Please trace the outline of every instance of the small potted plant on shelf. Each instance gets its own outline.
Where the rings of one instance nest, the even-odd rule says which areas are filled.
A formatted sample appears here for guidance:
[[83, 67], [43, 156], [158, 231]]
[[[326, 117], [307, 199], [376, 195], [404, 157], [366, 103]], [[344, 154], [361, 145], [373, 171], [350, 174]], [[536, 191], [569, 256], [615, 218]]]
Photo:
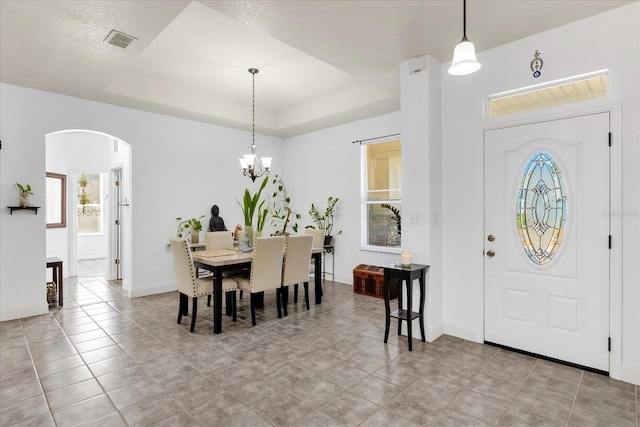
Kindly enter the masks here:
[[[331, 245], [333, 237], [334, 217], [336, 205], [339, 200], [337, 197], [329, 196], [328, 198], [327, 207], [322, 215], [316, 207], [315, 204], [312, 204], [309, 213], [316, 226], [310, 225], [304, 228], [318, 229], [323, 231], [324, 235], [324, 245]], [[339, 236], [342, 232], [341, 230], [334, 234]]]
[[19, 198], [19, 206], [22, 208], [28, 207], [30, 206], [29, 195], [32, 195], [33, 193], [29, 184], [23, 185], [19, 183], [14, 184], [18, 187], [20, 195]]
[[181, 222], [178, 224], [177, 237], [182, 238], [189, 234], [191, 239], [191, 243], [199, 243], [199, 235], [203, 228], [201, 220], [206, 216], [204, 214], [198, 218], [193, 218], [184, 220], [180, 217], [177, 217], [176, 220]]

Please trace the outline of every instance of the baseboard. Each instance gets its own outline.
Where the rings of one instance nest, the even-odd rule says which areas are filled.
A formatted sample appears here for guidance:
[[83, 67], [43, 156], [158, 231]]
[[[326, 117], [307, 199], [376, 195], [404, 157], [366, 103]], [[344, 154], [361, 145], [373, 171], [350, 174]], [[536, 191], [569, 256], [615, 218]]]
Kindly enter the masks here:
[[622, 364], [621, 373], [621, 380], [625, 382], [631, 383], [640, 386], [640, 368]]
[[49, 312], [49, 306], [47, 302], [43, 302], [42, 304], [33, 305], [14, 308], [2, 310], [0, 310], [0, 321], [4, 321], [17, 319], [34, 316], [46, 314]]
[[168, 283], [163, 285], [141, 288], [133, 288], [128, 290], [129, 297], [134, 298], [164, 293], [178, 290], [177, 289], [177, 283]]
[[444, 334], [444, 324], [441, 320], [435, 324], [427, 327], [425, 333], [427, 342], [433, 342], [439, 337]]
[[469, 326], [453, 322], [444, 322], [444, 334], [450, 335], [459, 338], [464, 339], [469, 341], [478, 342], [476, 335], [476, 330]]
[[343, 284], [348, 285], [353, 285], [353, 277], [343, 277], [339, 276], [334, 279], [334, 282]]
[[[444, 333], [444, 327], [441, 321], [431, 326], [425, 326], [425, 337], [427, 342], [433, 342]], [[421, 335], [419, 323], [419, 319], [414, 319], [412, 326], [412, 337], [421, 340]], [[407, 330], [406, 326], [403, 326], [402, 331], [402, 336], [407, 336]]]

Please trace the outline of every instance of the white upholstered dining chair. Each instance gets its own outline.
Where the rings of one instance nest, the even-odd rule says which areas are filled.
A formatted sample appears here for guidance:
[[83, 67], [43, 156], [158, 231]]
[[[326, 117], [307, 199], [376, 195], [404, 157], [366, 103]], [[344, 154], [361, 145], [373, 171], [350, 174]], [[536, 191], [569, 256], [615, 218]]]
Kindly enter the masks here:
[[229, 249], [233, 248], [233, 236], [231, 232], [225, 231], [219, 231], [217, 232], [209, 232], [205, 233], [206, 250]]
[[[219, 231], [215, 232], [209, 232], [205, 233], [205, 250], [208, 251], [224, 249], [229, 249], [233, 248], [233, 234], [228, 231]], [[229, 277], [240, 272], [224, 272], [222, 277]], [[211, 306], [211, 294], [207, 298], [207, 306]]]
[[[198, 278], [188, 241], [184, 239], [171, 238], [170, 244], [173, 257], [180, 299], [179, 312], [177, 322], [180, 325], [183, 315], [188, 315], [188, 298], [192, 298], [192, 315], [190, 331], [194, 332], [197, 313], [197, 298], [201, 296], [213, 294], [213, 278]], [[237, 289], [237, 282], [229, 278], [223, 278], [222, 285], [223, 292], [233, 292], [234, 294]], [[234, 307], [232, 307], [234, 320], [236, 316], [235, 303], [235, 295], [233, 295]]]
[[299, 283], [303, 283], [305, 291], [305, 301], [307, 310], [309, 310], [309, 294], [308, 290], [309, 276], [309, 261], [311, 257], [314, 236], [308, 234], [303, 235], [298, 235], [288, 236], [284, 258], [283, 274], [282, 277], [284, 314], [287, 315], [288, 286], [295, 285], [295, 302], [297, 302], [297, 289]]
[[256, 294], [271, 289], [275, 289], [277, 293], [277, 303], [278, 317], [281, 317], [281, 287], [283, 260], [286, 241], [286, 236], [275, 236], [273, 237], [260, 237], [255, 239], [253, 249], [251, 267], [249, 274], [242, 274], [233, 277], [237, 282], [240, 289], [250, 293], [250, 305], [252, 325], [256, 325], [255, 309], [256, 301]]
[[313, 229], [305, 229], [305, 234], [309, 234], [313, 236], [314, 237], [313, 242], [313, 248], [317, 249], [321, 249], [323, 248], [324, 240], [324, 232], [323, 230]]
[[[324, 231], [317, 229], [305, 229], [305, 234], [309, 234], [313, 236], [313, 244], [312, 248], [317, 249], [324, 250]], [[315, 264], [314, 260], [310, 260], [310, 264], [308, 274], [311, 276], [315, 274]], [[297, 303], [298, 299], [298, 287], [296, 284], [294, 287], [294, 303]]]

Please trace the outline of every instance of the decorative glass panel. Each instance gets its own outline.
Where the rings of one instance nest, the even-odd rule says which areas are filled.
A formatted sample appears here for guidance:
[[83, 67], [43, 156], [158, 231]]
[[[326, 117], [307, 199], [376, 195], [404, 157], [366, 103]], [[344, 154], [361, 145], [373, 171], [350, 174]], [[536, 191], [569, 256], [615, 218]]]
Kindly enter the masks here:
[[103, 207], [102, 203], [103, 197], [103, 178], [101, 173], [95, 173], [83, 172], [79, 175], [78, 182], [78, 196], [77, 213], [78, 221], [77, 225], [78, 229], [77, 231], [79, 235], [92, 234], [103, 234]]
[[545, 152], [539, 152], [534, 155], [525, 167], [518, 190], [516, 211], [517, 219], [517, 227], [524, 250], [534, 264], [543, 265], [551, 261], [561, 245], [566, 221], [566, 196], [564, 184], [561, 172], [557, 164], [551, 155]]

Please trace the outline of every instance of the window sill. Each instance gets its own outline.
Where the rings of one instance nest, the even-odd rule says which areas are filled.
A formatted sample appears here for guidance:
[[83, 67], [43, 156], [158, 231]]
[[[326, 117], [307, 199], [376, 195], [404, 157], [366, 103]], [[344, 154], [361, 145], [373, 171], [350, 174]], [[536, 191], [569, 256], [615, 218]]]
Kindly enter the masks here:
[[364, 245], [366, 246], [361, 246], [361, 250], [363, 251], [374, 252], [384, 253], [401, 254], [403, 250], [399, 247], [390, 247], [378, 246]]

